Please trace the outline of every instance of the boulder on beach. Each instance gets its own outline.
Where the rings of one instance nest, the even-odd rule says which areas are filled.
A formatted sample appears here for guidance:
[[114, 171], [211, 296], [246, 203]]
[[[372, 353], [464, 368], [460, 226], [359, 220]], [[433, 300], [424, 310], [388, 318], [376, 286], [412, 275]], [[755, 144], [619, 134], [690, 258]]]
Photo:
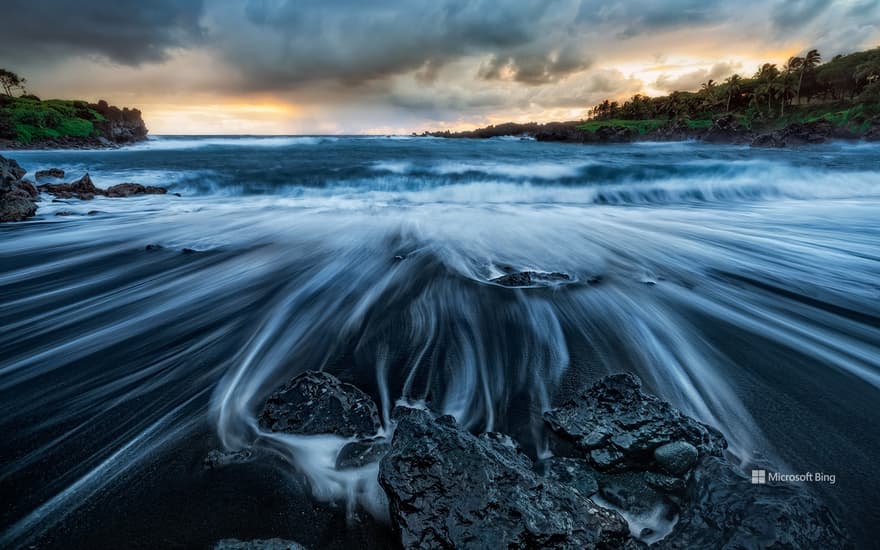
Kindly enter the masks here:
[[0, 156], [0, 222], [22, 221], [34, 215], [37, 209], [38, 191], [31, 182], [22, 179], [26, 172], [15, 160]]
[[561, 549], [606, 548], [623, 548], [631, 541], [626, 523], [620, 515], [600, 507], [583, 495], [552, 479], [543, 478], [534, 472], [529, 458], [496, 438], [481, 438], [459, 428], [451, 416], [436, 417], [426, 411], [399, 407], [395, 412], [398, 423], [390, 450], [380, 462], [379, 482], [388, 496], [393, 526], [399, 534], [403, 548], [556, 548]]
[[348, 437], [372, 437], [381, 427], [377, 407], [369, 396], [351, 384], [344, 383], [328, 373], [319, 371], [306, 371], [292, 379], [272, 394], [267, 400], [259, 418], [259, 426], [268, 431], [307, 435], [322, 434], [332, 434]]
[[830, 511], [799, 484], [775, 484], [753, 485], [725, 450], [728, 444], [719, 432], [683, 414], [664, 401], [643, 392], [640, 381], [633, 374], [619, 374], [603, 378], [579, 396], [543, 415], [554, 435], [550, 445], [557, 453], [586, 463], [571, 462], [566, 470], [558, 466], [544, 474], [579, 491], [596, 483], [598, 496], [627, 517], [658, 517], [671, 530], [652, 539], [648, 528], [644, 538], [653, 542], [651, 548], [849, 548], [848, 538]]
[[680, 441], [692, 445], [703, 454], [719, 456], [726, 447], [726, 441], [718, 431], [686, 416], [658, 398], [642, 392], [640, 379], [631, 374], [619, 374], [606, 377], [581, 394], [557, 408], [545, 413], [544, 418], [556, 437], [551, 441], [557, 454], [587, 459], [598, 470], [622, 470], [632, 467], [643, 467], [646, 462], [654, 462], [654, 451], [663, 445]]

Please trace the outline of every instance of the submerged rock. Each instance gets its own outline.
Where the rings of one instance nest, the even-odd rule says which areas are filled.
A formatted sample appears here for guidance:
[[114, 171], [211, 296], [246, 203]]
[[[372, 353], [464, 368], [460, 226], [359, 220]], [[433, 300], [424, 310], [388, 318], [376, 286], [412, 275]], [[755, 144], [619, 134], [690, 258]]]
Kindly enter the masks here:
[[214, 547], [214, 550], [306, 550], [305, 547], [295, 542], [278, 538], [262, 539], [244, 541], [236, 539], [224, 539], [217, 542]]
[[269, 431], [308, 435], [319, 434], [334, 434], [346, 437], [372, 437], [381, 427], [377, 407], [370, 397], [354, 386], [343, 382], [328, 373], [316, 371], [306, 371], [288, 382], [269, 397], [259, 417], [259, 427]]
[[603, 378], [581, 395], [544, 414], [545, 420], [559, 439], [552, 440], [557, 453], [587, 459], [598, 470], [621, 470], [633, 467], [642, 468], [652, 461], [655, 449], [669, 443], [681, 441], [694, 446], [701, 454], [718, 455], [726, 448], [726, 442], [720, 432], [682, 414], [665, 401], [642, 392], [640, 380], [631, 374], [620, 374]]
[[400, 421], [395, 432], [391, 448], [380, 464], [379, 481], [388, 496], [392, 520], [404, 548], [620, 548], [630, 542], [627, 525], [619, 514], [599, 507], [586, 497], [551, 479], [543, 478], [532, 471], [529, 458], [493, 437], [480, 438], [458, 428], [451, 416], [436, 418], [426, 411], [398, 408], [395, 415]]
[[524, 271], [509, 274], [491, 279], [490, 281], [497, 284], [510, 287], [522, 287], [537, 286], [555, 284], [572, 280], [568, 274], [557, 272], [546, 272]]

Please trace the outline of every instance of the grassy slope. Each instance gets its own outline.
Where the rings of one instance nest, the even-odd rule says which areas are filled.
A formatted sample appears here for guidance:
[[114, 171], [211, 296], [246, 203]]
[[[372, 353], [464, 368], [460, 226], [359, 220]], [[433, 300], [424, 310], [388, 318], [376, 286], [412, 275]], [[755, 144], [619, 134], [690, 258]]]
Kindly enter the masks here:
[[[839, 127], [845, 127], [855, 132], [861, 132], [867, 129], [870, 124], [870, 118], [880, 111], [880, 107], [874, 108], [865, 104], [835, 103], [790, 106], [784, 116], [762, 121], [757, 120], [753, 111], [743, 114], [734, 114], [747, 129], [757, 125], [766, 130], [780, 128], [792, 123], [827, 120]], [[664, 119], [642, 119], [638, 120], [613, 119], [609, 120], [591, 120], [577, 127], [582, 130], [595, 133], [600, 127], [622, 127], [634, 130], [641, 135], [652, 132], [672, 121]], [[707, 129], [712, 126], [712, 119], [725, 113], [706, 112], [685, 121], [688, 127], [694, 129]]]
[[49, 100], [41, 101], [36, 98], [0, 96], [0, 138], [16, 140], [25, 143], [40, 139], [64, 137], [87, 137], [97, 135], [94, 123], [103, 121], [104, 117], [84, 102], [71, 100]]

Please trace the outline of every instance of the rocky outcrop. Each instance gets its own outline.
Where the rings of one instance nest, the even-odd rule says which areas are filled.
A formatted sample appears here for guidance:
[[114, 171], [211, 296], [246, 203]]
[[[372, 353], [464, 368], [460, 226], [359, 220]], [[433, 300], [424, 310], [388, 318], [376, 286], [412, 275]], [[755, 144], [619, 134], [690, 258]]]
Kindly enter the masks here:
[[751, 142], [751, 146], [776, 148], [820, 144], [824, 143], [831, 139], [858, 139], [858, 135], [844, 129], [838, 128], [830, 122], [825, 120], [818, 120], [813, 122], [801, 123], [792, 123], [779, 130], [759, 135]]
[[726, 114], [713, 119], [712, 124], [701, 137], [702, 140], [711, 143], [732, 143], [730, 144], [750, 143], [754, 136], [751, 130], [742, 125], [736, 117], [731, 114]]
[[101, 100], [97, 103], [88, 105], [99, 113], [105, 120], [93, 124], [101, 137], [105, 138], [116, 144], [128, 144], [145, 140], [148, 132], [141, 113], [138, 109], [120, 108], [109, 105], [105, 100]]
[[39, 170], [35, 173], [35, 177], [37, 181], [54, 178], [54, 179], [58, 179], [63, 178], [65, 174], [64, 170], [56, 168], [52, 168], [44, 170]]
[[97, 195], [102, 195], [106, 193], [95, 186], [87, 172], [85, 175], [71, 183], [51, 184], [43, 184], [38, 186], [39, 190], [53, 195], [58, 198], [65, 199], [76, 198], [82, 200], [91, 200]]
[[636, 468], [643, 469], [647, 465], [657, 464], [654, 454], [657, 449], [669, 443], [683, 442], [691, 445], [705, 455], [720, 456], [727, 443], [719, 432], [682, 414], [665, 401], [642, 392], [640, 380], [631, 374], [620, 374], [604, 378], [579, 396], [544, 414], [545, 420], [557, 437], [552, 441], [557, 454], [587, 459], [597, 470], [612, 471]]
[[659, 549], [724, 548], [816, 548], [831, 549], [852, 548], [844, 532], [831, 512], [814, 498], [801, 486], [794, 484], [751, 484], [750, 479], [722, 457], [704, 457], [694, 472], [689, 484], [678, 522], [670, 534], [655, 546]]
[[558, 455], [568, 457], [568, 462], [551, 463], [543, 470], [547, 477], [566, 484], [579, 491], [594, 491], [607, 503], [628, 517], [659, 516], [666, 526], [679, 519], [669, 533], [655, 533], [649, 527], [636, 534], [659, 549], [712, 548], [849, 548], [848, 538], [832, 514], [801, 486], [794, 484], [753, 485], [725, 453], [726, 442], [719, 432], [682, 414], [667, 403], [642, 391], [640, 381], [630, 373], [606, 377], [561, 407], [545, 413], [545, 419], [555, 436], [552, 446]]
[[319, 434], [332, 434], [348, 437], [372, 437], [381, 427], [377, 407], [370, 397], [353, 385], [342, 382], [328, 373], [316, 371], [307, 371], [292, 379], [269, 397], [259, 417], [259, 427], [269, 431], [308, 435]]
[[31, 182], [22, 179], [26, 172], [15, 160], [5, 158], [0, 155], [0, 222], [22, 221], [34, 215], [37, 209], [38, 191]]
[[122, 183], [108, 188], [105, 193], [107, 197], [128, 197], [137, 195], [152, 194], [163, 194], [167, 193], [167, 189], [162, 187], [146, 186], [135, 183]]
[[167, 194], [167, 189], [160, 187], [145, 186], [134, 183], [124, 183], [113, 186], [105, 190], [95, 186], [88, 173], [72, 183], [44, 184], [38, 186], [39, 190], [63, 199], [75, 198], [82, 200], [90, 200], [99, 195], [114, 198], [148, 194]]
[[584, 496], [560, 483], [536, 474], [528, 457], [493, 437], [477, 437], [459, 428], [451, 416], [435, 418], [427, 411], [399, 408], [394, 413], [399, 421], [390, 450], [380, 463], [379, 481], [388, 496], [392, 521], [404, 548], [571, 548], [623, 548], [630, 540], [626, 524], [620, 515], [600, 507]]

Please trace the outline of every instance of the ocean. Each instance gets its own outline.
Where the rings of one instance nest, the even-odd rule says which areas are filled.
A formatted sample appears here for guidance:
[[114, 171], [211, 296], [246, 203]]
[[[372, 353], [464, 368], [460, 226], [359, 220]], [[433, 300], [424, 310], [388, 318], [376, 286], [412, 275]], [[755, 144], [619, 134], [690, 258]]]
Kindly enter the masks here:
[[[3, 152], [31, 172], [56, 166], [67, 171], [69, 182], [87, 171], [100, 188], [127, 181], [168, 187], [169, 195], [53, 202], [46, 194], [34, 220], [0, 226], [0, 496], [0, 546], [93, 547], [142, 541], [145, 546], [207, 546], [220, 538], [286, 537], [310, 546], [381, 548], [391, 543], [374, 465], [342, 474], [331, 467], [340, 439], [292, 437], [279, 440], [278, 462], [231, 474], [205, 470], [201, 463], [211, 449], [242, 447], [260, 435], [255, 416], [270, 392], [300, 371], [324, 369], [368, 391], [380, 405], [386, 422], [395, 403], [426, 404], [476, 432], [496, 430], [513, 435], [533, 458], [548, 454], [541, 413], [607, 373], [636, 372], [649, 390], [724, 433], [742, 466], [769, 463], [786, 475], [817, 471], [837, 481], [809, 485], [838, 515], [860, 546], [870, 547], [879, 521], [880, 394], [880, 145], [843, 143], [779, 150], [693, 143], [642, 143], [590, 146], [505, 138], [474, 140], [404, 137], [273, 137], [161, 136], [121, 150]], [[521, 271], [566, 273], [519, 289], [501, 285], [492, 279]]]

